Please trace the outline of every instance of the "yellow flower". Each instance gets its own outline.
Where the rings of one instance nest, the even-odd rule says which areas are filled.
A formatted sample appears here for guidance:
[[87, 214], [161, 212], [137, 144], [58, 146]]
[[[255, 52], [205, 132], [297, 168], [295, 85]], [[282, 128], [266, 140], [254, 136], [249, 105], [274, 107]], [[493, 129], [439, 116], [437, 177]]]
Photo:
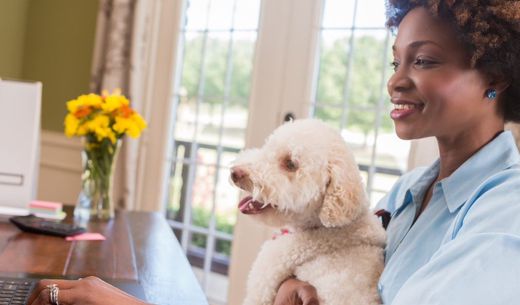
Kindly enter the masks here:
[[65, 133], [67, 137], [71, 137], [75, 135], [78, 128], [80, 122], [79, 121], [74, 115], [70, 114], [68, 114], [65, 119], [64, 123], [65, 127]]
[[82, 102], [76, 99], [72, 100], [71, 100], [66, 103], [68, 111], [71, 113], [75, 113], [78, 109], [81, 105], [82, 107]]
[[76, 118], [81, 118], [91, 113], [93, 109], [99, 109], [102, 103], [102, 99], [98, 95], [92, 94], [82, 95], [75, 99], [67, 102], [67, 108], [70, 113], [75, 114]]
[[141, 115], [135, 112], [132, 116], [131, 118], [137, 125], [141, 131], [143, 130], [147, 127], [147, 123], [146, 122], [142, 117]]
[[133, 138], [139, 137], [141, 133], [147, 126], [146, 121], [134, 110], [130, 106], [130, 102], [125, 96], [121, 94], [121, 90], [117, 89], [111, 93], [104, 90], [102, 95], [90, 94], [82, 95], [77, 98], [67, 102], [68, 113], [64, 122], [66, 136], [85, 136], [89, 137], [90, 141], [96, 141], [100, 143], [106, 139], [115, 144], [122, 135], [126, 134]]
[[121, 95], [110, 95], [105, 97], [105, 101], [102, 105], [103, 112], [104, 111], [108, 113], [112, 112], [122, 107], [123, 106], [128, 106], [129, 102], [127, 98]]
[[76, 118], [81, 119], [87, 116], [91, 113], [92, 113], [92, 108], [87, 106], [81, 106], [73, 113]]
[[145, 121], [137, 114], [135, 114], [129, 118], [119, 117], [115, 117], [115, 124], [113, 125], [113, 129], [120, 134], [126, 133], [128, 135], [133, 138], [137, 138], [140, 136], [141, 132], [146, 126]]
[[113, 128], [117, 133], [122, 134], [129, 128], [130, 128], [131, 122], [129, 119], [120, 117], [116, 117], [115, 119], [115, 123], [113, 126]]
[[99, 115], [95, 117], [91, 122], [95, 126], [108, 127], [110, 122], [110, 118], [106, 115]]
[[117, 139], [113, 131], [109, 128], [97, 128], [95, 131], [96, 139], [100, 142], [107, 138], [114, 144], [116, 143]]
[[85, 134], [89, 132], [94, 133], [96, 137], [96, 139], [100, 142], [107, 137], [114, 144], [117, 140], [116, 135], [110, 127], [110, 118], [105, 115], [98, 115], [90, 121], [85, 122], [86, 130]]
[[129, 129], [128, 127], [126, 134], [127, 134], [132, 138], [138, 138], [140, 135], [141, 131], [136, 125], [132, 125]]
[[78, 99], [82, 104], [83, 106], [87, 106], [95, 108], [100, 108], [102, 104], [102, 99], [99, 95], [91, 93], [92, 94], [85, 95], [81, 95]]
[[78, 127], [76, 135], [80, 136], [84, 136], [85, 135], [89, 132], [88, 123], [89, 122], [84, 122], [82, 125], [81, 123], [79, 127]]
[[112, 143], [115, 144], [117, 140], [115, 133], [110, 129], [109, 128], [108, 136], [107, 136]]
[[97, 133], [97, 130], [99, 130], [108, 128], [110, 121], [109, 117], [105, 115], [99, 115], [88, 121], [85, 123], [89, 131]]

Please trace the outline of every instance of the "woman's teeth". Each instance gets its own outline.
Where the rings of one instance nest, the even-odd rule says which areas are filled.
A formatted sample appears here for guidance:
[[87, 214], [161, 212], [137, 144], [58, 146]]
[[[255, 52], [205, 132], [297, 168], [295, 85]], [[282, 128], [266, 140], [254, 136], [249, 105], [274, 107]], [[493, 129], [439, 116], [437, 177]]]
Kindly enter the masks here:
[[394, 104], [394, 109], [403, 110], [407, 110], [417, 108], [418, 106], [414, 104]]

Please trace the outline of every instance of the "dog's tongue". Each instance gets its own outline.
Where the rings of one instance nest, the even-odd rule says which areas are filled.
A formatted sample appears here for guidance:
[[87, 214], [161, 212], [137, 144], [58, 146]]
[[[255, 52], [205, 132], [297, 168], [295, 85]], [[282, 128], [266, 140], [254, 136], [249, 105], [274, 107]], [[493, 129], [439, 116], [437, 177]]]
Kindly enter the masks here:
[[238, 206], [240, 211], [244, 214], [256, 214], [262, 212], [262, 210], [268, 206], [261, 202], [254, 200], [253, 200], [252, 196], [247, 196], [240, 201]]

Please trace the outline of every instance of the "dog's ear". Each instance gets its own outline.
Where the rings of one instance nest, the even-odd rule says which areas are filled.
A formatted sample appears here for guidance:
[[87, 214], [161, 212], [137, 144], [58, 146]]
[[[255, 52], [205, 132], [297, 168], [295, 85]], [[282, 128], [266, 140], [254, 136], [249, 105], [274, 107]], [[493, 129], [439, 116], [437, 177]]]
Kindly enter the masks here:
[[367, 199], [359, 172], [355, 163], [347, 158], [339, 158], [328, 163], [328, 170], [330, 179], [328, 184], [319, 216], [321, 223], [326, 227], [338, 227], [346, 225], [358, 217], [358, 216], [366, 207]]

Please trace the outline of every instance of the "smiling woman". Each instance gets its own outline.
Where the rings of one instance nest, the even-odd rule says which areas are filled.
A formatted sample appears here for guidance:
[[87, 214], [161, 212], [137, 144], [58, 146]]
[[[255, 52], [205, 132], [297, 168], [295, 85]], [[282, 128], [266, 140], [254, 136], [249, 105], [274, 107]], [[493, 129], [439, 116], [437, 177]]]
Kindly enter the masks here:
[[494, 80], [479, 70], [472, 68], [471, 59], [463, 45], [458, 42], [455, 30], [449, 24], [441, 23], [435, 18], [431, 18], [426, 8], [417, 8], [409, 13], [401, 23], [399, 33], [393, 47], [394, 59], [393, 65], [395, 72], [388, 82], [388, 90], [395, 108], [390, 114], [394, 121], [397, 135], [402, 138], [411, 139], [434, 136], [440, 140], [453, 142], [458, 138], [466, 138], [468, 132], [474, 132], [473, 128], [482, 129], [476, 133], [488, 138], [503, 128], [504, 121], [496, 103], [487, 102], [485, 93], [493, 81], [495, 90], [503, 92], [508, 83]]

